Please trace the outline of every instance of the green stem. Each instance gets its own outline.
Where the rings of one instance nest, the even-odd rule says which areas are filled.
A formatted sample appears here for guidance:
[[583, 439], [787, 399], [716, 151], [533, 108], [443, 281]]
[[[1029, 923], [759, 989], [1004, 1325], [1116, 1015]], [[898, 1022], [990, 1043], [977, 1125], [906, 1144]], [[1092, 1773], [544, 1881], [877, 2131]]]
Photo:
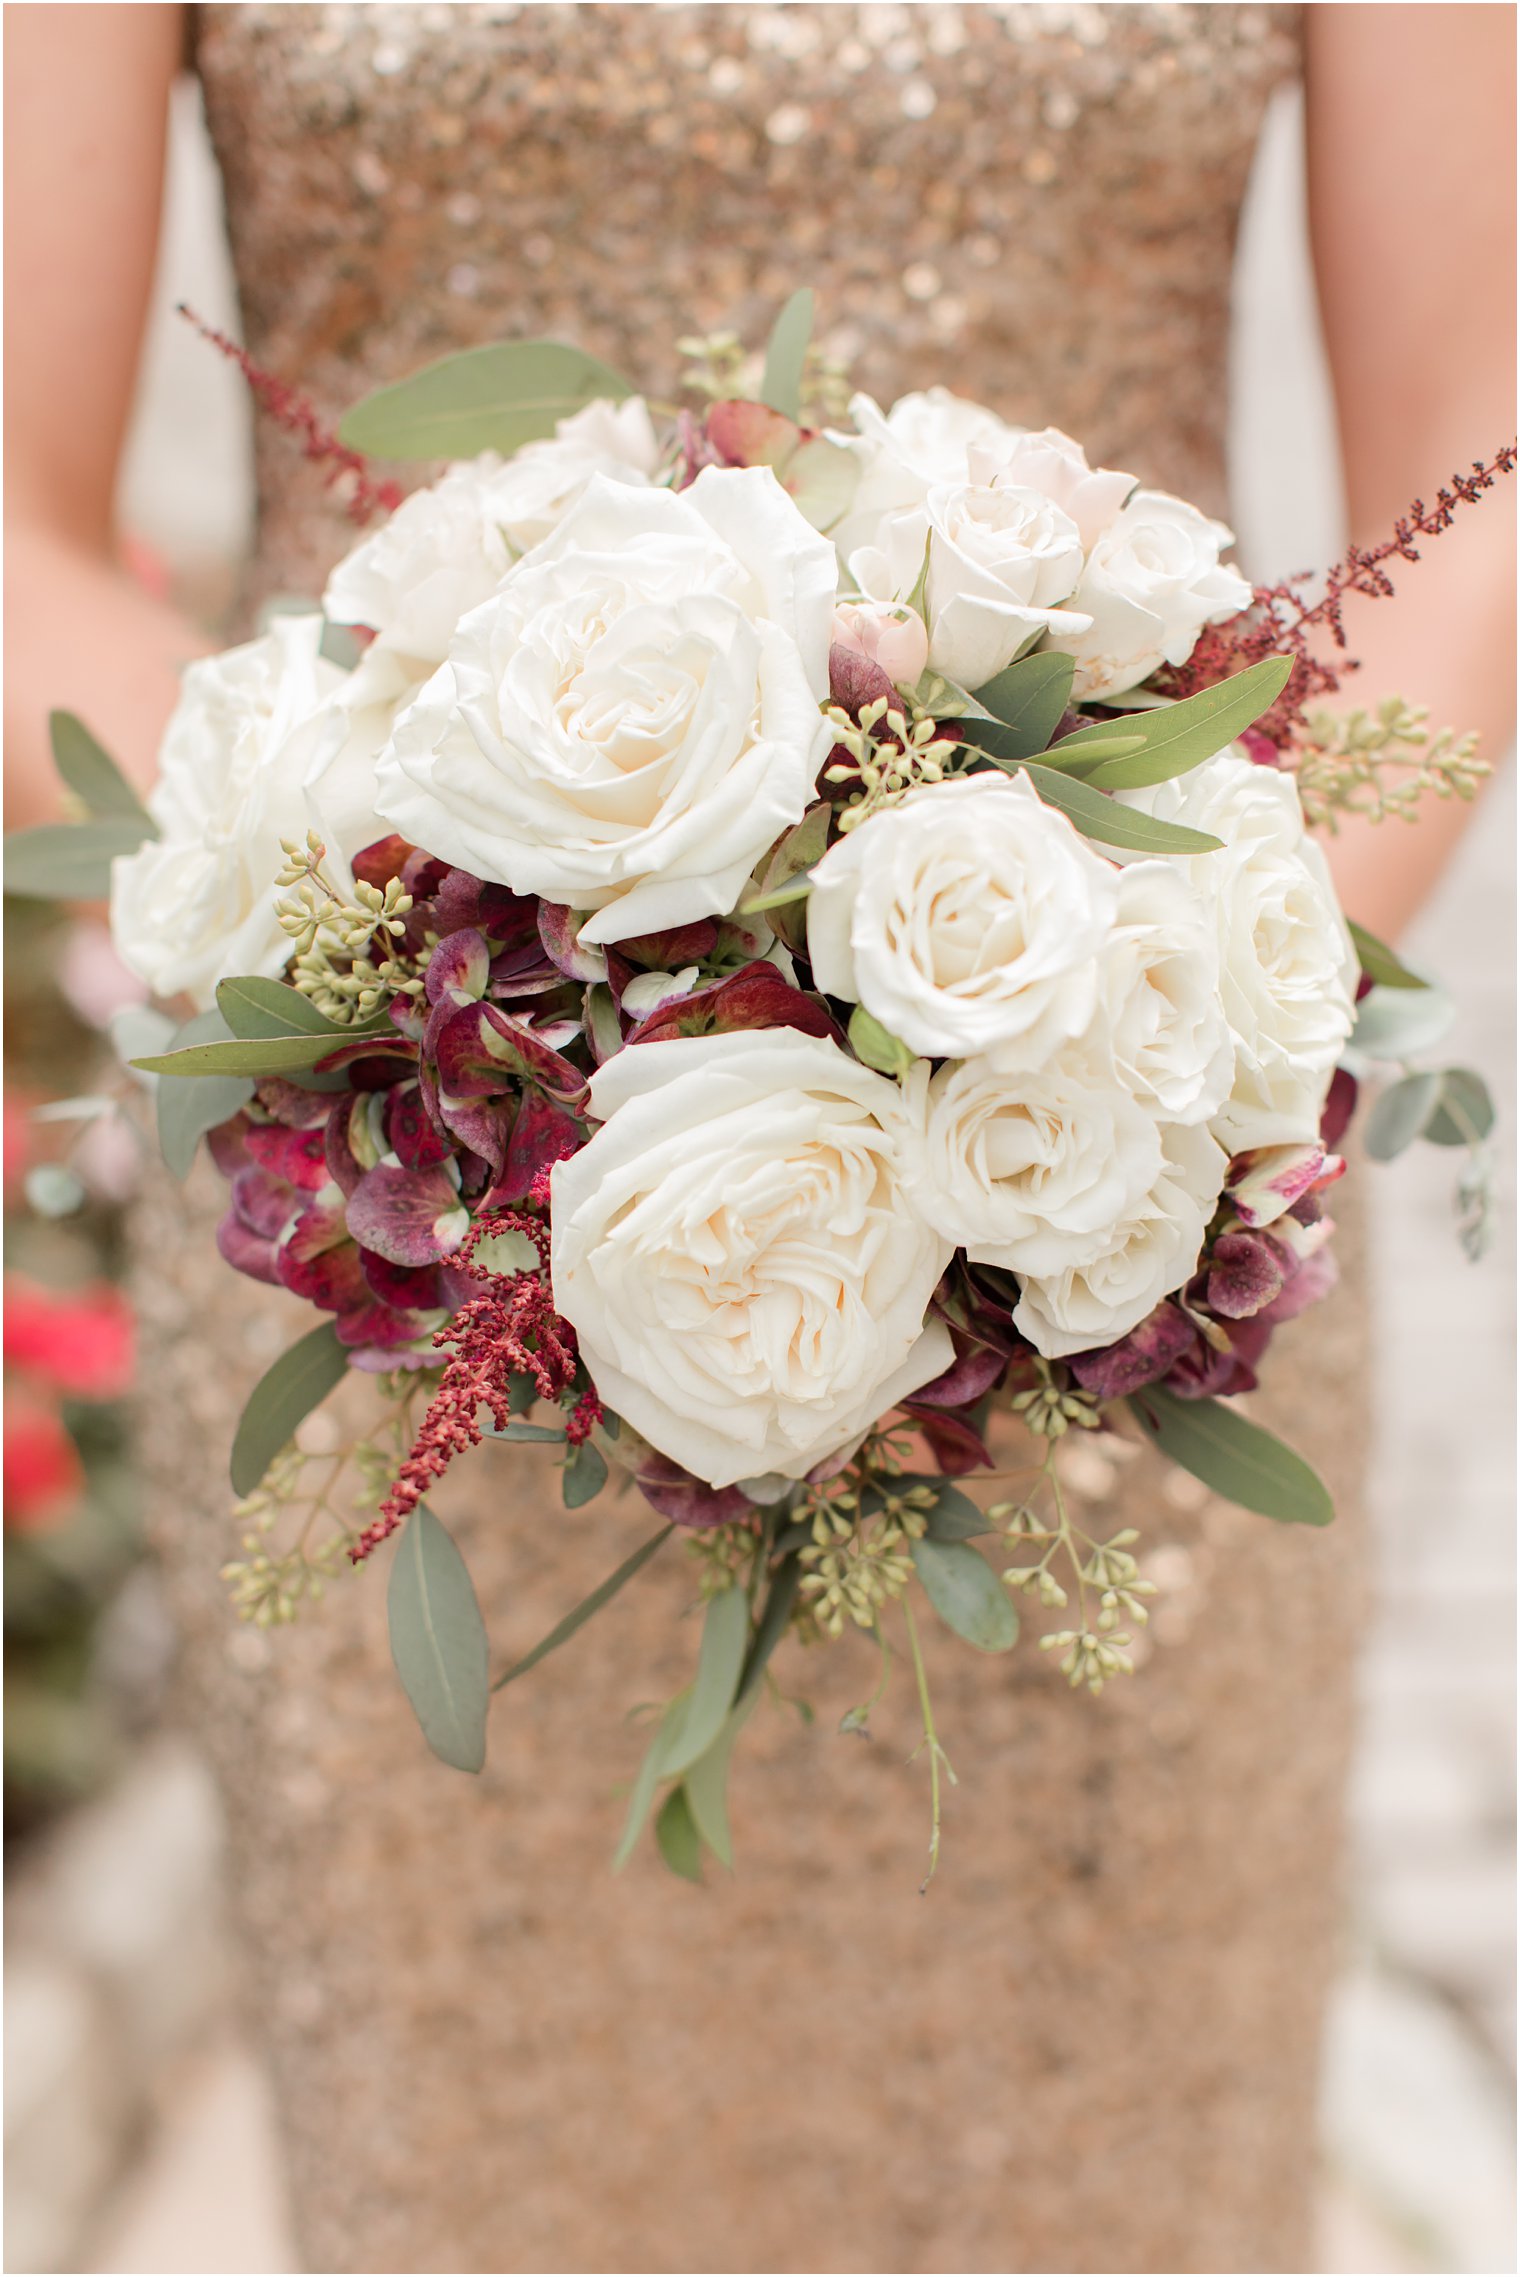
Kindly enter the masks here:
[[940, 1764], [952, 1784], [956, 1784], [954, 1771], [938, 1740], [926, 1673], [910, 1599], [905, 1596], [902, 1603], [917, 1687], [923, 1725], [924, 1741], [929, 1751], [931, 1786], [931, 1834], [928, 1871], [920, 1888], [920, 1894], [926, 1893], [937, 1866], [941, 1839], [941, 1797]]

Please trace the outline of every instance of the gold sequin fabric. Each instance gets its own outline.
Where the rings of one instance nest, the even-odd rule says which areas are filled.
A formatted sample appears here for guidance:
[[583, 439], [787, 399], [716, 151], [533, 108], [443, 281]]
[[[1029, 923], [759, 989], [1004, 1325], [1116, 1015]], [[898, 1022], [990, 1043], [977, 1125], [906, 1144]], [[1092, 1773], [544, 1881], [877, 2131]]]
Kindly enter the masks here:
[[[220, 164], [250, 350], [329, 413], [442, 353], [502, 337], [545, 335], [579, 341], [655, 394], [672, 388], [677, 334], [728, 325], [759, 341], [782, 299], [803, 282], [817, 291], [820, 335], [881, 398], [941, 381], [1023, 423], [1064, 425], [1098, 457], [1221, 511], [1229, 274], [1238, 211], [1263, 104], [1297, 63], [1298, 10], [1267, 5], [211, 6], [198, 11], [198, 63]], [[342, 522], [287, 438], [261, 431], [261, 589], [310, 590], [345, 537]]]

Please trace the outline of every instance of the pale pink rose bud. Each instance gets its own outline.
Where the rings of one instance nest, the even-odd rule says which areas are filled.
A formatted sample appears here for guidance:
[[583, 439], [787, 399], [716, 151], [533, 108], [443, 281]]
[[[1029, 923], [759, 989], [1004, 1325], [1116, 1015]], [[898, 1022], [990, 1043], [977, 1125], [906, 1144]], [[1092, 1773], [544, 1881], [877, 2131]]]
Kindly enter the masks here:
[[835, 607], [832, 634], [832, 643], [858, 653], [884, 671], [896, 687], [915, 687], [928, 665], [928, 634], [922, 619], [904, 604], [877, 602], [842, 602]]

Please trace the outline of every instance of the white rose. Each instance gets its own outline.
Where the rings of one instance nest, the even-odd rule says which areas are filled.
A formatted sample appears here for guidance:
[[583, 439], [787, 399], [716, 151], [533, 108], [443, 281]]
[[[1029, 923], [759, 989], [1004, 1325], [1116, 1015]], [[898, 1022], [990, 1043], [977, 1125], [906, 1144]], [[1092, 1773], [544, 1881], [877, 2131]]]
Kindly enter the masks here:
[[900, 1183], [908, 1126], [897, 1088], [824, 1040], [772, 1029], [626, 1047], [592, 1077], [592, 1112], [606, 1119], [587, 1147], [552, 1171], [552, 1263], [555, 1306], [572, 1325], [601, 1398], [659, 1451], [714, 1487], [771, 1473], [794, 1479], [851, 1442], [891, 1407], [945, 1370], [953, 1355], [948, 1330], [924, 1316], [951, 1249], [905, 1206]]
[[1123, 1087], [1165, 1121], [1188, 1123], [1207, 1121], [1228, 1097], [1233, 1077], [1236, 1046], [1221, 1002], [1219, 949], [1214, 912], [1175, 864], [1146, 859], [1119, 871], [1117, 919], [1104, 953], [1100, 977], [1102, 1043], [1115, 1076]]
[[1105, 1251], [1115, 1230], [1141, 1211], [1164, 1168], [1162, 1137], [1153, 1115], [1117, 1087], [1100, 1057], [1075, 1050], [1037, 1072], [1004, 1067], [995, 1053], [944, 1067], [930, 1080], [921, 1063], [910, 1074], [906, 1092], [919, 1129], [907, 1190], [920, 1215], [971, 1259], [1023, 1275], [1051, 1276], [1085, 1264]]
[[1173, 781], [1122, 795], [1125, 802], [1163, 819], [1206, 831], [1224, 841], [1220, 850], [1178, 861], [1211, 910], [1219, 946], [1223, 1006], [1235, 1041], [1236, 1061], [1232, 1090], [1213, 1127], [1232, 1152], [1316, 1138], [1329, 1082], [1353, 1026], [1358, 963], [1322, 850], [1308, 834], [1292, 777], [1227, 751]]
[[[278, 615], [263, 638], [189, 665], [161, 748], [158, 780], [147, 802], [161, 835], [112, 865], [112, 931], [122, 960], [160, 997], [188, 994], [201, 1010], [211, 1006], [219, 979], [243, 974], [278, 975], [292, 947], [275, 918], [275, 878], [285, 859], [280, 841], [332, 826], [309, 785], [342, 728], [333, 705], [346, 676], [319, 656], [323, 619], [312, 615]], [[345, 838], [332, 831], [330, 868], [344, 881], [342, 859], [379, 834], [379, 822], [352, 801], [344, 808]]]
[[331, 623], [367, 626], [384, 646], [428, 669], [443, 662], [459, 620], [491, 595], [515, 556], [546, 538], [597, 472], [630, 485], [646, 485], [658, 467], [659, 448], [643, 398], [633, 397], [620, 404], [598, 401], [558, 423], [555, 436], [524, 447], [508, 461], [491, 451], [452, 466], [437, 482], [410, 495], [381, 527], [352, 550], [331, 574], [323, 610]]
[[622, 487], [597, 476], [552, 537], [514, 566], [492, 598], [461, 623], [445, 664], [402, 717], [379, 767], [379, 808], [418, 845], [483, 877], [593, 914], [581, 937], [598, 944], [730, 911], [759, 855], [806, 810], [831, 734], [820, 713], [836, 584], [833, 549], [802, 517], [768, 469], [706, 469], [686, 492]]
[[901, 397], [885, 414], [870, 396], [858, 392], [848, 406], [856, 433], [831, 433], [830, 440], [851, 451], [862, 469], [850, 512], [832, 533], [843, 559], [861, 545], [875, 545], [884, 522], [901, 512], [922, 506], [930, 488], [939, 483], [956, 484], [966, 479], [969, 448], [975, 444], [1008, 444], [1017, 433], [989, 409], [938, 386]]
[[1203, 1126], [1160, 1126], [1163, 1163], [1148, 1193], [1128, 1215], [1114, 1222], [1103, 1245], [1083, 1263], [1053, 1275], [1023, 1277], [1021, 1299], [1012, 1316], [1016, 1329], [1049, 1359], [1113, 1343], [1133, 1329], [1165, 1297], [1184, 1285], [1195, 1269], [1205, 1232], [1217, 1205], [1227, 1166], [1226, 1152]]
[[1111, 524], [1136, 488], [1135, 477], [1123, 471], [1090, 467], [1082, 447], [1058, 428], [1019, 432], [999, 455], [1002, 480], [1038, 491], [1060, 508], [1077, 524], [1084, 550], [1090, 550]]
[[1160, 492], [1138, 491], [1094, 544], [1072, 599], [1073, 608], [1091, 616], [1088, 629], [1057, 631], [1045, 645], [1075, 657], [1074, 701], [1091, 701], [1135, 687], [1163, 663], [1186, 662], [1204, 625], [1229, 619], [1250, 604], [1252, 588], [1238, 572], [1221, 564], [1220, 555], [1233, 541], [1232, 532], [1183, 501]]
[[1025, 1065], [1039, 1065], [1059, 1043], [1084, 1030], [1097, 1006], [1099, 959], [1117, 908], [1118, 875], [1057, 811], [1041, 802], [1027, 778], [988, 772], [922, 788], [842, 837], [815, 868], [807, 908], [809, 954], [816, 984], [828, 994], [856, 1001], [911, 1050], [929, 1057], [966, 1057], [1003, 1045]]
[[1083, 571], [1083, 547], [1076, 522], [1041, 492], [1003, 478], [993, 453], [971, 448], [967, 481], [932, 486], [922, 509], [906, 512], [886, 522], [877, 545], [860, 547], [849, 556], [849, 571], [863, 592], [878, 602], [907, 601], [922, 583], [930, 669], [971, 690], [981, 687], [1043, 634], [1081, 634], [1087, 620], [1057, 606], [1073, 592]]

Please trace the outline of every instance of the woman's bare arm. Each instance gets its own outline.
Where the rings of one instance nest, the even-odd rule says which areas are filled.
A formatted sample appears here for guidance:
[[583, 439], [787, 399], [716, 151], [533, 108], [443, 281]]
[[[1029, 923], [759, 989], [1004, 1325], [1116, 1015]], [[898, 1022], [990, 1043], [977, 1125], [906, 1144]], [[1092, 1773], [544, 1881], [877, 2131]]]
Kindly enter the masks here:
[[54, 706], [78, 711], [140, 785], [151, 782], [161, 728], [175, 699], [178, 665], [208, 645], [183, 617], [139, 588], [117, 565], [112, 513], [116, 472], [131, 406], [156, 249], [169, 90], [180, 59], [184, 12], [174, 5], [30, 6], [5, 11], [5, 230], [6, 814], [12, 828], [54, 812], [58, 793], [47, 750], [46, 715]]
[[[1312, 234], [1320, 299], [1337, 403], [1352, 536], [1365, 543], [1387, 536], [1416, 493], [1430, 503], [1444, 481], [1510, 440], [1514, 424], [1514, 11], [1503, 5], [1336, 5], [1308, 7], [1307, 132]], [[1514, 730], [1515, 504], [1512, 477], [1426, 546], [1419, 564], [1395, 565], [1396, 596], [1347, 606], [1349, 650], [1364, 666], [1344, 684], [1341, 705], [1369, 705], [1391, 692], [1429, 708], [1432, 725], [1479, 730], [1483, 756], [1499, 761]], [[1398, 934], [1434, 884], [1472, 810], [1430, 799], [1417, 822], [1345, 827], [1330, 849], [1343, 899], [1354, 915], [1384, 936]]]

